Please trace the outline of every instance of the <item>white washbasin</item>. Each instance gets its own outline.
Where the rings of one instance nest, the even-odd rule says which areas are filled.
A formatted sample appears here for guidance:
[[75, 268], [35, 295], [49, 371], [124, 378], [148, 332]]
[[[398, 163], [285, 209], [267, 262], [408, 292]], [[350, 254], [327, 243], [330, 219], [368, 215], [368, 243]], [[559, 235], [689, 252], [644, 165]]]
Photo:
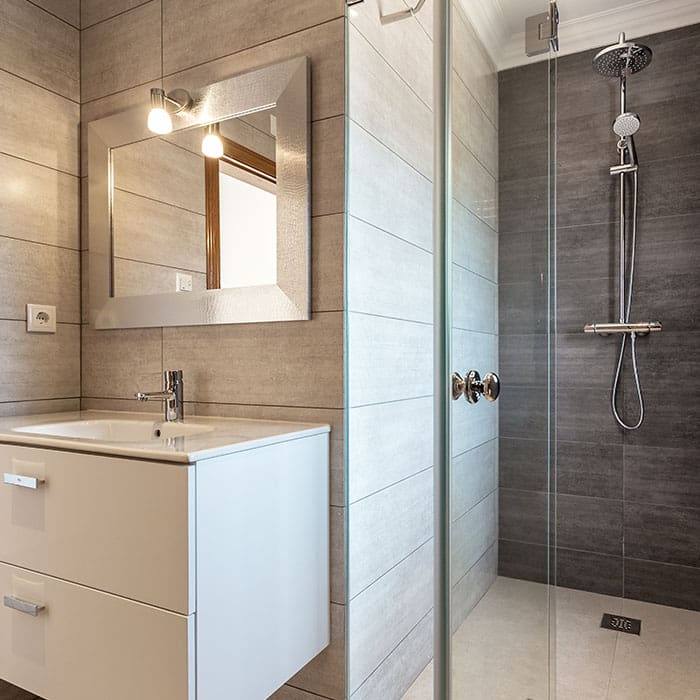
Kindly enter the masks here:
[[191, 436], [212, 431], [212, 427], [203, 425], [180, 423], [172, 423], [148, 420], [104, 419], [94, 419], [92, 420], [80, 420], [16, 427], [13, 431], [41, 435], [111, 442], [138, 443], [146, 443], [174, 438]]

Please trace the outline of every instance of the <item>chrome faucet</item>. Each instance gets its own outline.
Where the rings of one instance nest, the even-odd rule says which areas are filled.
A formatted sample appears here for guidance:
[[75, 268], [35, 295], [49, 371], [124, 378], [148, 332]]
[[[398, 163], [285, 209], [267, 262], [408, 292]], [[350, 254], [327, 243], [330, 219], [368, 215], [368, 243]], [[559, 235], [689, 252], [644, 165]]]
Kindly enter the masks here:
[[147, 401], [151, 399], [159, 399], [164, 401], [164, 420], [167, 422], [182, 422], [184, 419], [184, 403], [183, 370], [168, 370], [164, 372], [164, 390], [157, 392], [138, 392], [134, 395], [137, 400], [142, 401]]

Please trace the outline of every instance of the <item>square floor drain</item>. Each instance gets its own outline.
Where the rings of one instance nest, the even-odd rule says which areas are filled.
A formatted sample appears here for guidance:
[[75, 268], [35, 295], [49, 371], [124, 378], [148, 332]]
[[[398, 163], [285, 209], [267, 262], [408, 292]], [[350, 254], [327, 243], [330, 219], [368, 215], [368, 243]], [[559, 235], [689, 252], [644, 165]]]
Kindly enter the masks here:
[[626, 633], [640, 635], [641, 629], [641, 620], [622, 616], [605, 613], [603, 614], [600, 626], [603, 628]]

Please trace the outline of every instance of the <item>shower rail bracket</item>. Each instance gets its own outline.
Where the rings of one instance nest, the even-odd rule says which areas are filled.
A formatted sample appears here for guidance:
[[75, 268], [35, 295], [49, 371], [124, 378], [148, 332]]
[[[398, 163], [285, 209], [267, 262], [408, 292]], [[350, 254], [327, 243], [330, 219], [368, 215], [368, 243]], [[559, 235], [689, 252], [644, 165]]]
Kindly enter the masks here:
[[646, 321], [648, 322], [626, 323], [592, 323], [586, 324], [583, 330], [587, 333], [605, 336], [613, 334], [621, 334], [634, 333], [639, 336], [647, 335], [650, 333], [659, 332], [663, 329], [660, 321]]
[[412, 17], [418, 14], [425, 4], [426, 0], [417, 0], [416, 4], [404, 10], [385, 15], [381, 15], [380, 20], [382, 24], [388, 24]]

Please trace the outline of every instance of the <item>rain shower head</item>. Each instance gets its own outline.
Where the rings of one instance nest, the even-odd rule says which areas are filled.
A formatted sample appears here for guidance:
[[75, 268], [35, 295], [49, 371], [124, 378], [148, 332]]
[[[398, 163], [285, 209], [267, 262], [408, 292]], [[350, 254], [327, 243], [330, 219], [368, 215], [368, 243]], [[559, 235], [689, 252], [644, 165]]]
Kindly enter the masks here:
[[624, 33], [620, 33], [618, 43], [601, 50], [593, 59], [593, 69], [603, 76], [620, 78], [629, 76], [640, 71], [650, 64], [652, 57], [652, 50], [646, 46], [632, 42], [627, 42]]
[[634, 135], [640, 129], [640, 118], [638, 114], [630, 112], [626, 112], [617, 116], [613, 124], [613, 130], [619, 137], [626, 137]]

